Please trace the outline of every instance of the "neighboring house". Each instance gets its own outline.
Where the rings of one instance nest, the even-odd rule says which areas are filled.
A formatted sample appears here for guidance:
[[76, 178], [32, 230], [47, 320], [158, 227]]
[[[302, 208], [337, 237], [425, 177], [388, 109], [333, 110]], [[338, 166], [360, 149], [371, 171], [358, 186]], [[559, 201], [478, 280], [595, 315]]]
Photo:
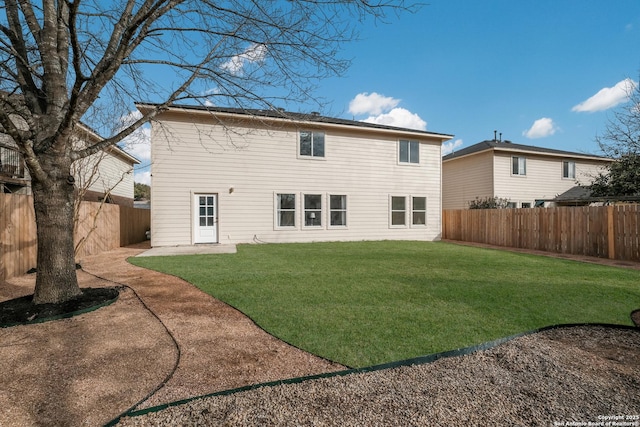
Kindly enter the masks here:
[[[133, 206], [134, 193], [133, 166], [139, 163], [137, 159], [116, 146], [111, 146], [102, 152], [80, 160], [74, 163], [72, 172], [76, 180], [76, 186], [83, 199], [89, 201], [100, 201], [106, 198], [106, 202], [129, 206]], [[4, 135], [0, 139], [0, 191], [7, 193], [30, 194], [31, 192], [29, 175], [23, 159], [12, 139]], [[84, 125], [80, 125], [77, 137], [77, 144], [100, 141], [101, 137]]]
[[519, 144], [494, 139], [481, 142], [447, 155], [443, 157], [443, 209], [466, 209], [475, 198], [495, 197], [509, 199], [511, 207], [524, 208], [538, 206], [549, 206], [554, 198], [578, 185], [589, 185], [592, 181], [612, 160], [604, 157]]
[[[134, 165], [141, 162], [116, 145], [111, 145], [101, 152], [75, 162], [73, 166], [73, 172], [76, 179], [76, 186], [79, 190], [83, 200], [100, 202], [104, 200], [108, 203], [134, 207]], [[88, 142], [93, 144], [99, 142], [102, 138], [87, 127], [82, 126], [78, 136], [80, 144]]]
[[[441, 234], [441, 146], [451, 135], [385, 126], [308, 114], [287, 113], [281, 110], [248, 110], [186, 106], [172, 106], [157, 117], [152, 125], [151, 148], [152, 183], [151, 188], [151, 245], [155, 247], [207, 243], [293, 242], [373, 240], [438, 240]], [[145, 113], [152, 106], [139, 103], [138, 109]]]

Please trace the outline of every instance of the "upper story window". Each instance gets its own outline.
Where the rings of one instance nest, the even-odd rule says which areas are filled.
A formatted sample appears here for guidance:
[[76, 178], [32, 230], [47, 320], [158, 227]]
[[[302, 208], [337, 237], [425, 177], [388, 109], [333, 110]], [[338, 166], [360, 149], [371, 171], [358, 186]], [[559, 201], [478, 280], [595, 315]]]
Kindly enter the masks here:
[[399, 140], [399, 163], [408, 163], [419, 164], [419, 141]]
[[575, 170], [576, 166], [574, 161], [563, 161], [563, 178], [571, 179], [575, 179]]
[[526, 158], [524, 157], [519, 157], [516, 156], [512, 157], [512, 175], [517, 175], [526, 176]]
[[299, 134], [299, 156], [324, 158], [325, 154], [325, 132], [311, 131], [302, 130]]

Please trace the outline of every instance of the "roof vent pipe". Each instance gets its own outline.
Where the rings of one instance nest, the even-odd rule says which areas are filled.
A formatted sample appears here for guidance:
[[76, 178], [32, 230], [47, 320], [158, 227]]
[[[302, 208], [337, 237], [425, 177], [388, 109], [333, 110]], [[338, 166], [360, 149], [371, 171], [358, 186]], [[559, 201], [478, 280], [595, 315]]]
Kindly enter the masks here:
[[497, 130], [494, 130], [494, 141], [497, 141]]
[[499, 134], [500, 136], [499, 142], [502, 142], [502, 133]]

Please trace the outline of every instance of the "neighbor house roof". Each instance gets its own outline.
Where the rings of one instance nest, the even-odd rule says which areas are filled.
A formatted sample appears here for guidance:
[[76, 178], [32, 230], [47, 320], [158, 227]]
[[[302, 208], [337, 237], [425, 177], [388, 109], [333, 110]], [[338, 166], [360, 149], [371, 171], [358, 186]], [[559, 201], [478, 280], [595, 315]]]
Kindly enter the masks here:
[[446, 161], [476, 154], [491, 150], [496, 151], [519, 153], [528, 153], [559, 157], [567, 157], [591, 160], [612, 161], [612, 159], [606, 157], [589, 154], [566, 151], [528, 145], [514, 143], [510, 141], [501, 141], [495, 140], [486, 140], [462, 149], [449, 154], [443, 157], [443, 161]]
[[[438, 139], [445, 141], [453, 138], [453, 135], [428, 131], [397, 127], [353, 120], [323, 116], [316, 112], [308, 113], [303, 113], [289, 112], [282, 109], [250, 109], [204, 106], [184, 105], [172, 104], [167, 110], [174, 112], [199, 112], [213, 114], [220, 116], [228, 115], [239, 116], [250, 118], [262, 118], [266, 120], [285, 121], [289, 121], [307, 123], [315, 123], [333, 126], [345, 126], [366, 129], [386, 131], [390, 132], [422, 135]], [[142, 111], [157, 107], [158, 104], [137, 103], [136, 107]]]

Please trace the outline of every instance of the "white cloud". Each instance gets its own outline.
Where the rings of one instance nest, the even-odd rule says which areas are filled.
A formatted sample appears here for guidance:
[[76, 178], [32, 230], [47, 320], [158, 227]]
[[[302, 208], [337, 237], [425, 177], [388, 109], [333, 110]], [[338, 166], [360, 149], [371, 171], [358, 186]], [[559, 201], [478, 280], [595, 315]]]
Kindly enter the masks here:
[[530, 129], [523, 131], [523, 135], [531, 139], [541, 138], [553, 135], [559, 128], [556, 125], [551, 118], [542, 118], [535, 121]]
[[457, 148], [463, 145], [463, 141], [462, 139], [458, 139], [454, 141], [449, 141], [442, 144], [442, 154], [443, 156], [451, 153]]
[[421, 130], [426, 130], [428, 124], [417, 115], [403, 108], [394, 108], [387, 113], [383, 113], [376, 116], [371, 116], [361, 121], [366, 122], [390, 126]]
[[619, 82], [613, 87], [605, 87], [589, 98], [573, 107], [571, 111], [578, 112], [595, 112], [609, 109], [627, 101], [628, 101], [630, 95], [636, 87], [639, 84], [631, 79], [627, 78]]
[[149, 171], [135, 171], [134, 174], [134, 182], [140, 183], [148, 185], [151, 185], [151, 172]]
[[[150, 185], [151, 174], [148, 170], [150, 163], [151, 157], [150, 153], [151, 149], [151, 126], [147, 123], [138, 128], [131, 134], [118, 143], [118, 146], [137, 159], [142, 163], [134, 166], [134, 181]], [[133, 124], [142, 117], [141, 111], [136, 110], [130, 112], [126, 115], [121, 117], [118, 123], [118, 128], [114, 131], [118, 132]]]
[[366, 114], [378, 116], [384, 112], [394, 108], [399, 104], [400, 100], [384, 96], [374, 92], [370, 94], [365, 92], [357, 95], [355, 97], [349, 104], [349, 111], [351, 114], [358, 115]]
[[266, 45], [253, 43], [242, 53], [234, 56], [220, 66], [222, 69], [231, 73], [231, 74], [238, 75], [242, 74], [245, 66], [250, 63], [257, 63], [263, 61], [265, 58], [267, 53], [267, 49]]

